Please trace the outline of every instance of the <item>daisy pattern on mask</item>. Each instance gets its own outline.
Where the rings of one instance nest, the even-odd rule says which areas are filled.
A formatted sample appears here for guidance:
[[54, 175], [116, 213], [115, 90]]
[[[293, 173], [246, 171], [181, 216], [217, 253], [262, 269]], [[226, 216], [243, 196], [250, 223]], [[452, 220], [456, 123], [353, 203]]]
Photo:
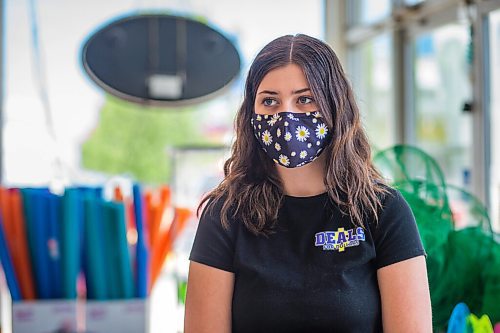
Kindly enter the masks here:
[[302, 159], [305, 159], [307, 156], [307, 151], [303, 150], [299, 153], [301, 154], [298, 156]]
[[275, 145], [275, 147], [276, 151], [280, 151], [281, 149], [281, 145], [280, 144], [276, 142]]
[[278, 128], [276, 132], [276, 135], [278, 138], [281, 137], [281, 129]]
[[257, 121], [261, 121], [262, 119], [261, 115], [257, 115], [257, 118], [256, 116]]
[[290, 164], [289, 158], [286, 155], [280, 154], [279, 159], [279, 161], [282, 165], [287, 166]]
[[313, 113], [313, 116], [317, 118], [321, 118], [322, 117], [320, 113], [318, 112], [320, 111], [317, 111]]
[[316, 136], [319, 139], [324, 139], [327, 133], [328, 133], [328, 129], [326, 125], [324, 123], [320, 123], [322, 124], [317, 125], [316, 130], [315, 128]]
[[290, 112], [287, 117], [292, 120], [295, 121], [299, 121], [299, 119], [292, 114]]
[[302, 126], [298, 126], [295, 133], [298, 141], [302, 142], [306, 141], [309, 136], [310, 136], [309, 131], [306, 127]]
[[286, 132], [284, 138], [286, 141], [290, 141], [292, 138], [292, 134], [290, 132]]
[[267, 121], [268, 125], [270, 126], [274, 126], [277, 121], [279, 120], [280, 116], [278, 114], [274, 114], [271, 118], [271, 119]]
[[265, 145], [269, 146], [272, 142], [272, 138], [271, 133], [267, 130], [265, 130], [262, 134], [262, 141], [263, 141]]

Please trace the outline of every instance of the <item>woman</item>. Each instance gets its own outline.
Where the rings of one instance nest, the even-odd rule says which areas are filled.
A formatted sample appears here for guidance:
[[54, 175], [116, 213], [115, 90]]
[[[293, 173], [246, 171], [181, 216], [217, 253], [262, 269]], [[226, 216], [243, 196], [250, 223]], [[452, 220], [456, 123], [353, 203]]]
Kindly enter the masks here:
[[431, 310], [424, 252], [412, 212], [400, 193], [386, 186], [370, 160], [371, 151], [362, 127], [354, 96], [336, 56], [328, 45], [317, 39], [304, 35], [278, 37], [264, 47], [256, 57], [248, 72], [243, 103], [236, 117], [236, 137], [231, 156], [225, 164], [225, 180], [202, 201], [207, 204], [203, 211], [191, 254], [185, 317], [185, 332], [398, 332], [432, 332]]

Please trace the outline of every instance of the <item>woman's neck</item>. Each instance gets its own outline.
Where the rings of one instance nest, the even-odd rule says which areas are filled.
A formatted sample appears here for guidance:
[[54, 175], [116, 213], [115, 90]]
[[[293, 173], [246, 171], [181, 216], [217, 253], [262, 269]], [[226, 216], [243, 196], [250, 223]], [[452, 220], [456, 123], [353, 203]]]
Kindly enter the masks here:
[[321, 154], [316, 160], [301, 167], [295, 168], [286, 168], [277, 164], [277, 170], [284, 188], [284, 193], [287, 195], [301, 197], [312, 196], [326, 192], [326, 187], [324, 183], [325, 173], [325, 155]]

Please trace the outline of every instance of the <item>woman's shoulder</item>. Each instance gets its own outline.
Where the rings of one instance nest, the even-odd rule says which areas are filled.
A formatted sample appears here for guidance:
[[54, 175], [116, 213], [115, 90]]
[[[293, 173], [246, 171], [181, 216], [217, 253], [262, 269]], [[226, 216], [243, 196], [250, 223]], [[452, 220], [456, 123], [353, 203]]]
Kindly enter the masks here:
[[370, 229], [373, 237], [377, 256], [377, 268], [379, 268], [420, 255], [425, 255], [415, 218], [413, 211], [401, 192], [396, 188], [385, 186], [386, 190], [381, 201], [382, 205], [378, 220], [373, 222]]
[[222, 212], [222, 208], [226, 199], [224, 196], [217, 195], [209, 193], [206, 198], [202, 199], [199, 211], [200, 213], [200, 221], [209, 220], [220, 220], [221, 212]]
[[[208, 194], [206, 198], [202, 201], [202, 205], [200, 211], [200, 222], [207, 222], [223, 226], [224, 229], [227, 229], [234, 224], [235, 217], [234, 210], [234, 206], [229, 201], [229, 195], [225, 192], [219, 192], [217, 193], [213, 192]], [[227, 226], [222, 221], [227, 220]]]
[[222, 197], [216, 196], [211, 196], [210, 195], [203, 202], [204, 206], [201, 213], [196, 233], [191, 252], [190, 259], [203, 264], [234, 273], [233, 260], [236, 237], [235, 230], [229, 226], [228, 228], [223, 227], [221, 215], [223, 214], [222, 209], [224, 201]]
[[386, 184], [382, 184], [384, 192], [380, 194], [380, 200], [381, 206], [378, 215], [379, 216], [377, 224], [381, 224], [383, 225], [389, 223], [394, 220], [399, 220], [403, 215], [405, 218], [405, 220], [414, 220], [413, 212], [408, 202], [405, 198], [402, 192], [398, 189]]
[[220, 217], [221, 212], [228, 197], [227, 193], [223, 192], [215, 192], [215, 190], [206, 195], [201, 201], [202, 205], [200, 210], [201, 212], [201, 216], [208, 215], [213, 216]]
[[408, 204], [402, 193], [396, 188], [390, 185], [384, 183], [380, 183], [379, 186], [380, 190], [378, 191], [377, 196], [379, 200], [379, 206], [377, 212], [378, 218], [374, 219], [373, 220], [373, 216], [368, 218], [368, 224], [374, 227], [379, 228], [383, 225], [389, 223], [388, 220], [393, 220], [394, 216], [404, 212], [411, 214], [411, 209]]
[[388, 184], [384, 183], [379, 183], [378, 185], [381, 190], [378, 195], [381, 203], [384, 209], [391, 205], [400, 200], [404, 200], [404, 199], [400, 191], [394, 187], [393, 187]]

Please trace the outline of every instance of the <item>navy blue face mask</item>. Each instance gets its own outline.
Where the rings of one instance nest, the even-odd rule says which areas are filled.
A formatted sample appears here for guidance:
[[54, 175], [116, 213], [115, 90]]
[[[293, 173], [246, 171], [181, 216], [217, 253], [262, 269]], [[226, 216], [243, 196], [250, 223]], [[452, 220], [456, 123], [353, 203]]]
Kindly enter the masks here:
[[265, 115], [253, 114], [251, 121], [256, 138], [267, 155], [272, 158], [274, 162], [288, 168], [299, 167], [311, 162], [317, 158], [328, 143], [331, 137], [330, 130], [323, 121], [319, 112], [296, 113], [288, 112], [281, 112], [273, 115]]

